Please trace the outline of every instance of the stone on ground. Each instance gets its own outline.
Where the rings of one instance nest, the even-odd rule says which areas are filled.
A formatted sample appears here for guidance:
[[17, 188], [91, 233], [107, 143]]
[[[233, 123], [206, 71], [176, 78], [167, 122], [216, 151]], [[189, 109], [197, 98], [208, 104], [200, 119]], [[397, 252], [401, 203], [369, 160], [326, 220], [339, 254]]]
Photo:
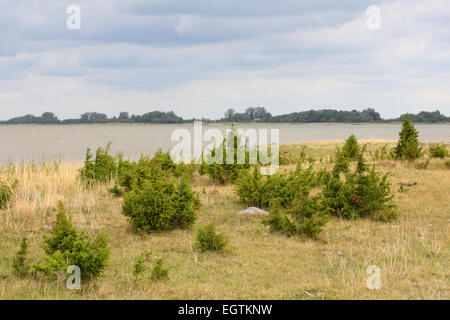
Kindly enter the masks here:
[[267, 211], [260, 209], [256, 207], [250, 207], [246, 209], [239, 212], [237, 213], [240, 215], [267, 215], [269, 214]]

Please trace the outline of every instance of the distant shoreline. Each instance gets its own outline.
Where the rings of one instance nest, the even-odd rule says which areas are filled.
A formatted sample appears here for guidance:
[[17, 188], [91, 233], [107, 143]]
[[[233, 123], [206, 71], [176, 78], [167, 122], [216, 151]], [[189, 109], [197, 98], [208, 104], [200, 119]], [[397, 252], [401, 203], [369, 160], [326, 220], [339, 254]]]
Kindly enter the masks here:
[[361, 111], [356, 110], [348, 111], [330, 109], [312, 110], [289, 113], [272, 116], [272, 114], [262, 107], [249, 107], [243, 112], [237, 112], [233, 109], [227, 109], [223, 117], [218, 119], [196, 118], [184, 118], [177, 115], [172, 111], [153, 111], [138, 115], [133, 114], [130, 116], [129, 112], [123, 111], [117, 116], [109, 117], [106, 113], [90, 112], [83, 113], [78, 119], [59, 119], [53, 112], [45, 112], [40, 116], [36, 116], [29, 114], [0, 122], [0, 124], [117, 124], [182, 124], [191, 123], [195, 121], [202, 121], [206, 124], [228, 124], [232, 123], [253, 124], [270, 124], [268, 125], [281, 124], [385, 124], [402, 122], [405, 117], [415, 123], [450, 123], [450, 117], [447, 117], [438, 110], [432, 112], [428, 111], [422, 111], [417, 114], [412, 114], [406, 113], [397, 118], [390, 118], [384, 119], [372, 108], [365, 109]]
[[[400, 125], [401, 121], [389, 122], [205, 122], [204, 120], [203, 125], [208, 125], [212, 126], [217, 125], [285, 125]], [[172, 125], [170, 126], [179, 125], [185, 125], [194, 124], [193, 120], [181, 123], [138, 123], [134, 122], [130, 123], [123, 122], [89, 123], [0, 123], [0, 126], [76, 126], [84, 125], [93, 126], [116, 125], [114, 126], [129, 125], [143, 126], [154, 125], [161, 126]], [[416, 122], [415, 125], [450, 125], [450, 122]]]

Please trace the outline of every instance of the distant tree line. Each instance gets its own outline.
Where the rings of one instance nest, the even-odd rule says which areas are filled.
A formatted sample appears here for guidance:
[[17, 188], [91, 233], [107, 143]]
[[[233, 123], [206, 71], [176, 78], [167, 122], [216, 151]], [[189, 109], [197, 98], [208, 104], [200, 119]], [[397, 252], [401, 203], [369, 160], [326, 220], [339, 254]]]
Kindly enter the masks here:
[[171, 111], [168, 112], [154, 111], [153, 112], [149, 112], [142, 115], [132, 115], [130, 116], [128, 112], [121, 112], [118, 117], [108, 118], [107, 114], [94, 112], [88, 112], [81, 115], [79, 119], [70, 119], [60, 120], [52, 112], [46, 112], [42, 114], [42, 116], [27, 115], [10, 119], [9, 120], [0, 122], [4, 124], [76, 124], [121, 123], [181, 123], [185, 121], [180, 117]]
[[[442, 114], [438, 111], [430, 112], [423, 111], [417, 114], [408, 114], [409, 119], [414, 122], [419, 123], [433, 123], [446, 122], [450, 122], [450, 116], [448, 117]], [[399, 118], [393, 119], [395, 121], [402, 121], [406, 114], [402, 114]]]
[[225, 113], [224, 118], [221, 119], [221, 121], [232, 122], [250, 122], [254, 121], [261, 122], [272, 122], [272, 115], [268, 112], [267, 112], [265, 108], [261, 107], [248, 107], [244, 113], [238, 113], [233, 109], [228, 109]]
[[272, 119], [273, 122], [284, 122], [307, 123], [315, 122], [322, 123], [326, 122], [331, 123], [335, 122], [342, 123], [374, 122], [379, 122], [383, 120], [378, 112], [373, 109], [369, 108], [362, 111], [361, 112], [356, 110], [348, 111], [326, 110], [312, 110], [308, 111], [291, 113], [291, 114], [277, 116]]
[[[231, 108], [226, 111], [223, 118], [217, 120], [201, 119], [206, 122], [251, 122], [274, 123], [360, 123], [383, 122], [401, 122], [405, 114], [393, 119], [382, 119], [379, 113], [371, 108], [365, 109], [361, 111], [354, 110], [350, 111], [341, 111], [328, 109], [322, 110], [311, 110], [273, 116], [264, 107], [249, 107], [242, 113], [237, 112]], [[184, 119], [178, 116], [173, 112], [152, 111], [141, 115], [131, 115], [127, 112], [122, 112], [116, 117], [109, 118], [105, 113], [89, 112], [83, 114], [77, 119], [69, 119], [61, 120], [51, 112], [45, 112], [41, 116], [27, 115], [10, 119], [6, 121], [0, 121], [0, 124], [83, 124], [106, 123], [180, 123], [191, 122], [195, 119]], [[439, 123], [450, 122], [450, 118], [437, 111], [431, 112], [423, 111], [417, 114], [408, 114], [410, 120], [417, 123]]]

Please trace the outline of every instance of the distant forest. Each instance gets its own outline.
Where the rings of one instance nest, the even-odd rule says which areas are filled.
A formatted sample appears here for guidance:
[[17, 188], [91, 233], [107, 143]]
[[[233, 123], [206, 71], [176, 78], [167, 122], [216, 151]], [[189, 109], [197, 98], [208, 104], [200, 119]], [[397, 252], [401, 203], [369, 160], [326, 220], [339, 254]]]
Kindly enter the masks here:
[[[393, 119], [382, 119], [379, 113], [371, 108], [360, 111], [355, 110], [349, 111], [327, 110], [311, 110], [273, 116], [264, 107], [249, 107], [242, 113], [237, 112], [233, 109], [228, 109], [225, 113], [223, 118], [217, 120], [201, 119], [205, 122], [215, 123], [222, 122], [248, 122], [271, 123], [380, 123], [401, 121], [405, 114]], [[194, 121], [196, 119], [184, 119], [178, 116], [173, 112], [152, 111], [141, 115], [131, 115], [127, 112], [122, 112], [117, 116], [110, 118], [104, 113], [90, 112], [84, 113], [77, 119], [72, 119], [60, 120], [53, 112], [45, 112], [41, 116], [27, 115], [10, 119], [6, 121], [0, 121], [0, 124], [81, 124], [116, 123], [158, 123], [162, 124], [179, 123], [186, 123]], [[431, 112], [423, 111], [417, 114], [408, 114], [409, 118], [414, 122], [419, 123], [441, 123], [450, 122], [450, 118], [437, 111]]]

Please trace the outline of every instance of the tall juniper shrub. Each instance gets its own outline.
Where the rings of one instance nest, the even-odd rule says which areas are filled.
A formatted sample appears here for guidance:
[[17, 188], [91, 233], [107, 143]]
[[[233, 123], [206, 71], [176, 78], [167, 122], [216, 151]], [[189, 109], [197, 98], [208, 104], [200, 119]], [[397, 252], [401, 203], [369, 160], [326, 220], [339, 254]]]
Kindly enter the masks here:
[[356, 136], [352, 134], [345, 142], [345, 144], [342, 150], [345, 156], [351, 160], [357, 160], [360, 149]]
[[367, 216], [377, 220], [389, 221], [394, 220], [397, 216], [396, 206], [393, 201], [393, 197], [388, 180], [388, 174], [382, 175], [376, 171], [374, 165], [370, 170], [367, 165], [364, 156], [365, 148], [363, 148], [358, 155], [358, 160], [356, 170], [350, 170], [348, 164], [345, 159], [337, 155], [337, 160], [330, 180], [323, 190], [323, 194], [326, 200], [327, 205], [335, 215], [349, 219]]
[[422, 149], [419, 144], [418, 137], [419, 133], [415, 128], [412, 122], [407, 115], [403, 117], [401, 130], [399, 133], [399, 140], [397, 144], [392, 153], [394, 159], [401, 160], [414, 160], [421, 157], [423, 153]]

